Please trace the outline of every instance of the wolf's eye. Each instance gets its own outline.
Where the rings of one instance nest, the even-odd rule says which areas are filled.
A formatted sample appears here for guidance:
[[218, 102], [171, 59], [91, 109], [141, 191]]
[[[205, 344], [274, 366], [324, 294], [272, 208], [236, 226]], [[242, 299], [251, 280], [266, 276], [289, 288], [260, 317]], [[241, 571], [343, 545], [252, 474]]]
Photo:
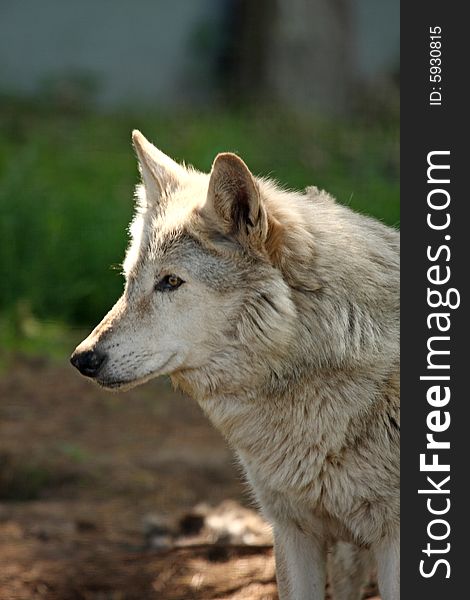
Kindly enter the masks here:
[[155, 291], [172, 291], [178, 288], [184, 281], [179, 277], [173, 274], [171, 274], [163, 277], [155, 286]]

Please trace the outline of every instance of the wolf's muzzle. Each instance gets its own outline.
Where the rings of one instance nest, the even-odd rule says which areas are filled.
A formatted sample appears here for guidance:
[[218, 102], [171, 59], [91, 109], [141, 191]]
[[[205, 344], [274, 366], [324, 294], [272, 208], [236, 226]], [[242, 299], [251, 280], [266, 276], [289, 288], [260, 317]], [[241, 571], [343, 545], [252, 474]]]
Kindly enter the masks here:
[[90, 351], [74, 352], [69, 360], [73, 366], [79, 370], [82, 375], [93, 378], [97, 376], [106, 358], [106, 354], [101, 353], [94, 350], [88, 350]]

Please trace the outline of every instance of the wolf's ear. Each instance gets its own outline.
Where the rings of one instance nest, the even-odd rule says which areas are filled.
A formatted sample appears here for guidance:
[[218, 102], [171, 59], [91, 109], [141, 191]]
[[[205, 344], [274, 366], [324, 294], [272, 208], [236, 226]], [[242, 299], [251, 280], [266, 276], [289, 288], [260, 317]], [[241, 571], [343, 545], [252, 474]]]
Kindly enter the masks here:
[[147, 200], [150, 202], [157, 202], [166, 194], [176, 187], [186, 175], [186, 169], [159, 150], [151, 143], [146, 139], [140, 131], [134, 130], [132, 134], [132, 141], [137, 154], [143, 181], [146, 190]]
[[242, 159], [232, 153], [222, 153], [217, 155], [212, 167], [209, 184], [207, 202], [215, 214], [218, 223], [226, 234], [261, 248], [267, 238], [268, 226], [267, 215], [261, 199], [258, 187], [249, 169]]

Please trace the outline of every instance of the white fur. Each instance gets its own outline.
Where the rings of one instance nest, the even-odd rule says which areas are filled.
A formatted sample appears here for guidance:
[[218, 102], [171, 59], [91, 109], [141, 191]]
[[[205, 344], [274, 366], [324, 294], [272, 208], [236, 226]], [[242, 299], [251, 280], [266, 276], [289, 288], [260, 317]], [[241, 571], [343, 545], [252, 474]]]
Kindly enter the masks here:
[[[324, 598], [326, 552], [335, 548], [333, 589], [340, 600], [358, 599], [368, 551], [375, 555], [383, 600], [399, 599], [398, 539], [399, 535], [399, 242], [397, 232], [335, 203], [327, 194], [311, 187], [303, 194], [284, 191], [271, 182], [253, 177], [242, 160], [231, 154], [218, 155], [210, 176], [180, 166], [153, 149], [141, 134], [133, 134], [145, 185], [138, 192], [138, 213], [131, 228], [131, 244], [124, 263], [126, 287], [122, 298], [76, 351], [97, 349], [108, 357], [96, 380], [106, 388], [127, 388], [162, 374], [170, 374], [174, 383], [193, 396], [235, 450], [263, 512], [273, 524], [280, 600], [310, 600]], [[167, 274], [175, 274], [185, 282], [175, 291], [155, 292], [155, 284]]]

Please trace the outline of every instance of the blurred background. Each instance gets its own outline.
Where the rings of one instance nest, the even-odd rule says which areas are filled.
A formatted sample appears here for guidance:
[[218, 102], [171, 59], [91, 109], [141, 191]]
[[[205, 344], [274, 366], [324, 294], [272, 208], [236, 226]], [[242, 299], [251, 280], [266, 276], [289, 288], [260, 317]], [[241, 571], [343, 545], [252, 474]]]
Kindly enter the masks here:
[[[168, 155], [208, 172], [217, 151], [239, 152], [255, 174], [268, 175], [293, 188], [315, 185], [328, 191], [340, 201], [396, 227], [399, 223], [399, 0], [107, 0], [2, 0], [0, 7], [0, 599], [66, 598], [276, 598], [269, 533], [246, 507], [252, 507], [226, 445], [190, 400], [172, 392], [167, 381], [155, 381], [128, 394], [105, 394], [81, 379], [66, 362], [73, 347], [102, 317], [123, 290], [120, 267], [127, 241], [126, 229], [133, 210], [132, 194], [139, 177], [129, 135], [137, 127]], [[374, 595], [373, 585], [364, 593]]]

